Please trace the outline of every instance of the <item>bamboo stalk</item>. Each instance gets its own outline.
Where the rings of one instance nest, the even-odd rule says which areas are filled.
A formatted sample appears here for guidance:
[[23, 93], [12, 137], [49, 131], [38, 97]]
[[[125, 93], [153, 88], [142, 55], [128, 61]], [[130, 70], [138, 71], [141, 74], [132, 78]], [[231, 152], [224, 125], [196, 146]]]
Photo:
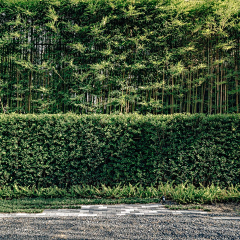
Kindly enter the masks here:
[[163, 70], [163, 78], [162, 91], [162, 113], [163, 115], [164, 105], [164, 92], [165, 78], [165, 72], [164, 74], [165, 69], [165, 65], [164, 63]]
[[[222, 110], [223, 100], [223, 62], [221, 65], [221, 79], [220, 77], [221, 85], [220, 100], [220, 114], [222, 114]], [[223, 56], [222, 57], [223, 59]]]
[[171, 114], [175, 113], [174, 112], [173, 106], [174, 104], [174, 98], [173, 93], [174, 95], [173, 91], [174, 85], [174, 78], [172, 75], [172, 90], [171, 103], [170, 102], [171, 106]]
[[[239, 99], [238, 80], [239, 75], [237, 74], [238, 70], [238, 51], [235, 51], [235, 70], [236, 74], [235, 78], [236, 92], [236, 112], [239, 113]], [[239, 38], [238, 40], [238, 46], [239, 44]]]
[[[216, 69], [217, 67], [216, 76], [217, 74], [216, 79], [217, 79], [216, 83], [217, 87], [216, 92], [216, 103], [215, 112], [218, 113], [221, 111], [220, 108], [219, 97], [220, 99], [219, 93], [220, 89], [219, 91], [219, 64], [217, 64]], [[219, 51], [217, 48], [216, 59], [219, 60]]]

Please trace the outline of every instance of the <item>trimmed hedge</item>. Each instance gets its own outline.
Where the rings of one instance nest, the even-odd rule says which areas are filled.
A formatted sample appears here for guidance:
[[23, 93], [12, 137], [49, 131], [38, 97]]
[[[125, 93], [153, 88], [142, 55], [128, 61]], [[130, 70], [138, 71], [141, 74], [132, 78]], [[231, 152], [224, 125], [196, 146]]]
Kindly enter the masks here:
[[205, 186], [212, 183], [224, 186], [240, 183], [240, 114], [226, 115], [215, 115], [207, 116], [199, 114], [193, 115], [178, 114], [172, 115], [148, 115], [144, 116], [136, 114], [122, 115], [77, 115], [71, 114], [47, 115], [22, 115], [12, 114], [10, 115], [0, 115], [0, 186], [12, 186], [16, 184], [24, 186], [48, 187], [54, 185], [65, 188], [74, 185], [84, 184], [93, 185], [104, 184], [110, 186], [114, 186], [119, 183], [126, 184], [142, 184], [143, 186], [156, 185], [162, 182], [174, 182], [178, 184], [187, 181], [197, 186], [201, 184]]

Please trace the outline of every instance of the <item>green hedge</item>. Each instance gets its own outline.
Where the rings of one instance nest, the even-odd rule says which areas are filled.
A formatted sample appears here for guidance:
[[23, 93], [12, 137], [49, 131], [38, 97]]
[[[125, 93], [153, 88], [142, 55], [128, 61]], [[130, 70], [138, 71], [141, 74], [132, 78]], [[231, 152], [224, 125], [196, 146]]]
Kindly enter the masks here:
[[201, 184], [205, 186], [211, 183], [223, 185], [240, 184], [240, 115], [217, 115], [207, 116], [199, 114], [193, 115], [178, 114], [174, 115], [149, 115], [143, 116], [135, 114], [125, 115], [76, 115], [72, 114], [60, 115], [22, 115], [12, 114], [10, 115], [0, 115], [0, 186], [17, 184], [23, 186], [48, 187], [54, 185], [65, 188], [73, 185], [84, 184], [94, 185], [103, 184], [113, 186], [119, 183], [128, 184], [142, 184], [143, 186], [156, 185], [162, 182], [173, 181], [177, 184], [187, 181], [197, 186]]

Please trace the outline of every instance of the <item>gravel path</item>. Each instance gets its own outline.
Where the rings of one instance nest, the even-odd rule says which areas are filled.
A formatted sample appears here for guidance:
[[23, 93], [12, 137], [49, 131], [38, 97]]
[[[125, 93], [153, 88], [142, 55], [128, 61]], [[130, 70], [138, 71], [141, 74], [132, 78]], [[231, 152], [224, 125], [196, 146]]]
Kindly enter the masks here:
[[[23, 215], [19, 214], [11, 215], [0, 214], [0, 239], [19, 239], [76, 239], [162, 239], [166, 240], [175, 239], [217, 239], [240, 240], [240, 218], [237, 214], [229, 213], [216, 214], [210, 213], [205, 213], [197, 210], [193, 211], [182, 211], [175, 213], [177, 211], [163, 211], [161, 205], [146, 205], [86, 206], [81, 209], [51, 210], [44, 211], [45, 216], [41, 215], [36, 216], [27, 214]], [[85, 212], [80, 213], [80, 211], [85, 211], [90, 210], [86, 213], [93, 216], [84, 216]], [[119, 211], [124, 213], [124, 215], [117, 215]], [[58, 213], [66, 215], [59, 216]], [[143, 212], [144, 215], [138, 214]]]
[[0, 239], [86, 239], [217, 239], [236, 239], [240, 240], [240, 220], [213, 219], [211, 216], [180, 215], [176, 215], [164, 214], [165, 215], [151, 216], [140, 216], [132, 215], [109, 217], [71, 217], [49, 218], [4, 218], [0, 219]]

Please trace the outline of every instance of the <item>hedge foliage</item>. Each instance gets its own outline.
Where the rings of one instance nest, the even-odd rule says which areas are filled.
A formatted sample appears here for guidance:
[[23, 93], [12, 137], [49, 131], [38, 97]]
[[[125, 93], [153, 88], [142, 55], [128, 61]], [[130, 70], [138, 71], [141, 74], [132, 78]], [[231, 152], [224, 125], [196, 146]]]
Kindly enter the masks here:
[[169, 181], [177, 184], [187, 181], [197, 186], [201, 184], [205, 186], [212, 183], [227, 186], [240, 183], [240, 115], [217, 115], [207, 116], [199, 114], [189, 115], [178, 114], [174, 115], [150, 115], [142, 116], [137, 114], [123, 115], [76, 115], [72, 114], [62, 115], [21, 115], [15, 114], [5, 115], [1, 114], [0, 119], [0, 186], [12, 186], [16, 184], [22, 186], [48, 187], [55, 185], [62, 188], [84, 184], [93, 185], [104, 184], [111, 186], [118, 184], [141, 184], [145, 186], [155, 185]]
[[137, 112], [142, 114], [151, 113], [155, 114], [192, 113], [206, 113], [210, 114], [239, 112], [240, 40], [240, 7], [239, 0], [120, 0], [0, 0], [0, 113], [6, 112], [31, 113], [65, 113], [70, 111], [77, 113], [130, 113]]

